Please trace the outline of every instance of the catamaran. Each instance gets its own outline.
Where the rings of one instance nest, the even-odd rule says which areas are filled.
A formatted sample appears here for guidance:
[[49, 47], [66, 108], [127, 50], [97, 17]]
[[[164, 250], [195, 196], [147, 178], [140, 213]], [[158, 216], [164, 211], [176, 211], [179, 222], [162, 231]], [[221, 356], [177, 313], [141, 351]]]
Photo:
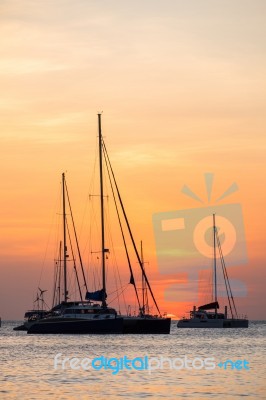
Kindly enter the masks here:
[[[41, 300], [42, 309], [32, 310], [25, 313], [25, 321], [23, 325], [13, 329], [17, 330], [27, 330], [28, 334], [35, 334], [39, 333], [46, 334], [60, 334], [64, 333], [71, 334], [91, 334], [98, 333], [100, 334], [121, 333], [123, 329], [123, 320], [118, 314], [114, 308], [109, 307], [104, 303], [105, 299], [104, 292], [100, 291], [93, 293], [87, 292], [86, 299], [83, 300], [80, 280], [78, 275], [76, 262], [74, 254], [74, 244], [71, 240], [69, 235], [70, 225], [67, 221], [67, 204], [72, 223], [82, 274], [84, 281], [84, 286], [87, 288], [83, 265], [80, 253], [72, 211], [65, 178], [64, 172], [62, 178], [63, 232], [63, 246], [60, 241], [59, 262], [56, 269], [54, 286], [53, 307], [48, 311], [43, 309], [43, 290], [37, 300]], [[68, 280], [68, 276], [67, 263], [69, 259], [68, 248], [71, 249], [72, 260], [74, 263], [74, 269], [79, 290], [80, 299], [75, 301], [69, 301]], [[103, 304], [102, 306], [91, 301], [91, 297], [97, 300], [102, 300]], [[63, 289], [60, 287], [63, 279]], [[63, 274], [60, 273], [63, 268]]]
[[[63, 263], [63, 300], [60, 302], [61, 284], [55, 283], [54, 289], [58, 288], [58, 302], [54, 296], [53, 307], [42, 318], [30, 319], [23, 324], [29, 334], [68, 333], [89, 333], [96, 334], [100, 333], [109, 334], [119, 333], [124, 334], [170, 334], [171, 319], [161, 315], [160, 311], [144, 268], [143, 263], [136, 246], [117, 184], [103, 138], [101, 126], [101, 114], [98, 114], [99, 150], [100, 212], [100, 226], [101, 248], [99, 255], [101, 266], [101, 286], [93, 291], [89, 291], [85, 276], [83, 265], [78, 245], [76, 232], [74, 227], [75, 238], [78, 250], [83, 280], [83, 286], [87, 290], [84, 300], [75, 264], [74, 266], [79, 290], [80, 299], [76, 301], [69, 301], [68, 292], [68, 273], [67, 269], [68, 257], [68, 250], [67, 237], [68, 227], [66, 215], [66, 199], [69, 205], [69, 212], [73, 223], [73, 218], [64, 173], [62, 177], [63, 219], [63, 243], [59, 258]], [[125, 248], [129, 268], [130, 284], [133, 285], [139, 312], [135, 315], [127, 314], [123, 315], [114, 308], [108, 306], [107, 301], [106, 268], [106, 255], [110, 252], [106, 245], [105, 220], [105, 197], [103, 181], [103, 169], [105, 165], [108, 175]], [[137, 260], [140, 267], [147, 297], [149, 293], [157, 310], [157, 315], [151, 314], [145, 304], [141, 303], [129, 256], [124, 233], [121, 222], [122, 216]], [[60, 283], [61, 266], [56, 275], [56, 280]], [[70, 241], [70, 249], [73, 246]]]
[[[223, 256], [222, 249], [215, 220], [215, 214], [213, 214], [213, 237], [214, 259], [213, 271], [214, 273], [214, 301], [198, 307], [198, 309], [194, 306], [189, 318], [184, 317], [178, 321], [177, 326], [179, 328], [247, 328], [249, 322], [246, 317], [240, 318], [237, 311], [228, 275]], [[219, 308], [219, 305], [217, 293], [217, 263], [216, 250], [218, 247], [227, 295], [230, 312], [230, 316], [228, 316], [228, 306], [225, 306], [224, 312], [218, 312]]]

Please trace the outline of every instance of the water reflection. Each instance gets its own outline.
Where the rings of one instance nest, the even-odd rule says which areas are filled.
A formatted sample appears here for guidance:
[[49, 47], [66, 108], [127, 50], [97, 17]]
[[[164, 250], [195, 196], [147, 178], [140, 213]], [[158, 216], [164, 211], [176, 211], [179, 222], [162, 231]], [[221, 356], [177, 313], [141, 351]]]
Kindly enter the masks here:
[[[249, 329], [201, 330], [185, 329], [177, 330], [174, 322], [170, 335], [132, 335], [101, 336], [93, 335], [42, 335], [30, 336], [23, 332], [14, 332], [12, 329], [18, 322], [3, 323], [1, 330], [1, 358], [0, 397], [4, 399], [46, 399], [50, 398], [69, 399], [86, 399], [90, 398], [105, 399], [126, 399], [149, 398], [155, 399], [174, 398], [193, 398], [198, 399], [219, 398], [236, 399], [245, 395], [251, 398], [266, 398], [265, 381], [265, 339], [266, 325], [262, 323], [251, 323]], [[110, 357], [122, 357], [126, 355], [130, 358], [147, 356], [176, 358], [187, 356], [192, 358], [199, 357], [214, 357], [217, 362], [229, 359], [247, 359], [250, 364], [250, 370], [233, 371], [216, 368], [212, 370], [172, 370], [168, 368], [160, 369], [152, 372], [148, 371], [124, 370], [115, 375], [109, 370], [88, 370], [54, 369], [54, 356], [59, 353], [66, 357], [92, 358], [101, 356]]]

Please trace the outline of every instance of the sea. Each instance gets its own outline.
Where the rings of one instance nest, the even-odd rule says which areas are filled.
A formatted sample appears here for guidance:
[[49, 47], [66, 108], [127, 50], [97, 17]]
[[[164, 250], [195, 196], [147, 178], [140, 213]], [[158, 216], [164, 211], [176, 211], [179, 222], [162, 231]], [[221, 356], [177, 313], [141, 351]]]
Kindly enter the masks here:
[[0, 399], [25, 399], [29, 400], [56, 399], [109, 399], [223, 399], [237, 399], [245, 397], [251, 399], [266, 399], [266, 347], [265, 343], [266, 321], [251, 321], [248, 329], [177, 329], [176, 321], [172, 321], [170, 335], [29, 335], [23, 331], [13, 331], [14, 326], [20, 325], [22, 321], [2, 321], [0, 332]]

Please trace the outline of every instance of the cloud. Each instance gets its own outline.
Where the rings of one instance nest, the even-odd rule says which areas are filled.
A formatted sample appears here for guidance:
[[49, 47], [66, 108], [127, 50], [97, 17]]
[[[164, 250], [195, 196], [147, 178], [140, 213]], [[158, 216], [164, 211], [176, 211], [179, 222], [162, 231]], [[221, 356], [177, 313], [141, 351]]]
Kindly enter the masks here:
[[0, 60], [0, 73], [6, 75], [14, 75], [25, 74], [40, 73], [54, 71], [59, 71], [64, 70], [69, 68], [66, 64], [54, 63], [50, 61], [33, 58], [33, 59], [28, 58], [22, 59], [24, 58], [9, 58], [11, 59]]

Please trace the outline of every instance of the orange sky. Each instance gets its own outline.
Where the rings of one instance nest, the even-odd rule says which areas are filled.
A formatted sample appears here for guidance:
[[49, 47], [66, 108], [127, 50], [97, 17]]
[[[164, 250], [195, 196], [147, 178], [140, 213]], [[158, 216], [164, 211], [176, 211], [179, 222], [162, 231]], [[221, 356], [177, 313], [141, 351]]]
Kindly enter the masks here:
[[[238, 203], [242, 204], [249, 264], [230, 268], [231, 277], [242, 279], [248, 287], [248, 297], [238, 300], [240, 311], [255, 319], [265, 318], [265, 215], [266, 193], [264, 186], [266, 173], [265, 101], [266, 97], [265, 74], [266, 61], [265, 42], [265, 2], [243, 0], [216, 2], [209, 0], [203, 2], [171, 0], [166, 3], [152, 0], [130, 2], [109, 0], [100, 2], [75, 0], [48, 1], [4, 0], [0, 6], [1, 59], [0, 64], [0, 128], [1, 142], [0, 175], [1, 188], [0, 211], [0, 315], [7, 319], [22, 318], [26, 309], [30, 308], [38, 286], [62, 173], [66, 170], [75, 214], [80, 224], [88, 189], [97, 138], [97, 112], [103, 110], [103, 132], [137, 242], [144, 240], [146, 258], [161, 308], [179, 316], [191, 305], [165, 300], [165, 289], [178, 278], [160, 274], [157, 262], [152, 217], [154, 213], [195, 208], [200, 205], [180, 192], [186, 183], [208, 205], [203, 174], [210, 172], [214, 173], [213, 198], [217, 198], [235, 181], [240, 189], [224, 200], [223, 204]], [[52, 262], [45, 270], [52, 271], [53, 254], [46, 258]], [[45, 276], [43, 285], [51, 284], [51, 276]]]

